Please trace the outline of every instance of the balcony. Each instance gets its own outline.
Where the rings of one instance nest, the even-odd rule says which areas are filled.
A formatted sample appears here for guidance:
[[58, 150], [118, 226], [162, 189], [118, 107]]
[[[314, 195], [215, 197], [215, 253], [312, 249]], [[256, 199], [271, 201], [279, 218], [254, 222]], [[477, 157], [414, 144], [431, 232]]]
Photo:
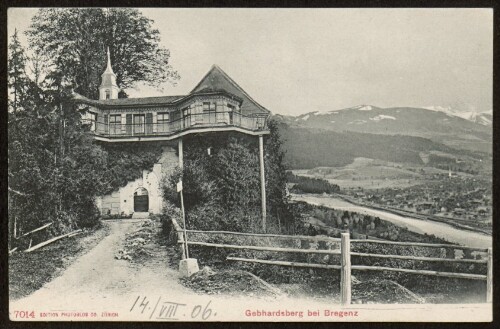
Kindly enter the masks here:
[[189, 114], [179, 118], [161, 122], [153, 122], [152, 116], [147, 116], [143, 114], [134, 113], [127, 116], [127, 123], [119, 122], [102, 122], [102, 114], [97, 121], [89, 120], [84, 120], [84, 123], [90, 124], [90, 129], [97, 140], [110, 141], [136, 141], [159, 140], [171, 140], [192, 133], [227, 131], [237, 131], [252, 135], [260, 135], [269, 133], [267, 126], [268, 114], [252, 115], [243, 115], [237, 112], [230, 112], [215, 112], [195, 114]]

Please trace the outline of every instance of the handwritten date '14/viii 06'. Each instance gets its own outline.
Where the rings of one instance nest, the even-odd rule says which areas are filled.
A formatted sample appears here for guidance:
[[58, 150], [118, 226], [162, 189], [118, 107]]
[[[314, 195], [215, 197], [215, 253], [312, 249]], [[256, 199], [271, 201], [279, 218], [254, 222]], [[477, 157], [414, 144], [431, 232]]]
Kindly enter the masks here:
[[195, 320], [208, 320], [212, 317], [214, 317], [218, 314], [210, 308], [211, 301], [204, 305], [194, 305], [192, 308], [186, 304], [163, 300], [161, 296], [156, 299], [150, 299], [146, 296], [137, 296], [129, 312], [137, 312], [141, 314], [145, 314], [149, 319], [164, 320], [170, 320], [172, 321], [179, 320], [179, 317], [189, 317]]

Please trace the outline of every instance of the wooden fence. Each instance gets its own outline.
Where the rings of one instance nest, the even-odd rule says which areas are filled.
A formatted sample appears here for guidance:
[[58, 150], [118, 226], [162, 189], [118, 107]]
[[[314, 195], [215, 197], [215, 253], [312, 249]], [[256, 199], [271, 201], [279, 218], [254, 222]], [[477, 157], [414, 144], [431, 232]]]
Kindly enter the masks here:
[[[58, 236], [54, 237], [42, 242], [38, 243], [33, 246], [33, 237], [35, 233], [39, 233], [54, 224], [52, 223], [47, 223], [47, 224], [32, 230], [17, 237], [13, 237], [17, 240], [20, 240], [29, 238], [29, 243], [28, 248], [23, 251], [28, 253], [41, 248], [47, 245], [66, 237], [71, 237], [84, 232], [80, 229]], [[19, 247], [15, 247], [9, 251], [9, 255], [17, 251]]]
[[[341, 239], [323, 236], [308, 236], [248, 233], [225, 231], [212, 231], [186, 230], [187, 233], [200, 233], [210, 235], [228, 235], [264, 238], [335, 242], [340, 243], [340, 249], [334, 250], [303, 249], [291, 248], [281, 248], [268, 246], [238, 245], [192, 241], [184, 242], [183, 229], [173, 220], [174, 228], [177, 233], [178, 242], [182, 250], [182, 259], [186, 256], [185, 245], [192, 245], [239, 250], [250, 250], [276, 252], [333, 255], [340, 255], [340, 264], [319, 264], [272, 260], [254, 259], [235, 257], [226, 257], [230, 261], [234, 261], [273, 265], [309, 268], [333, 269], [340, 270], [341, 278], [340, 288], [342, 305], [351, 305], [351, 271], [389, 271], [423, 275], [486, 281], [486, 302], [492, 303], [493, 269], [492, 249], [470, 247], [458, 245], [387, 241], [383, 240], [350, 239], [350, 233], [341, 233]], [[487, 259], [460, 259], [398, 255], [392, 255], [369, 253], [351, 252], [351, 245], [360, 243], [436, 248], [450, 248], [463, 250], [487, 252]], [[351, 265], [351, 256], [408, 260], [428, 262], [462, 263], [487, 264], [487, 271], [486, 275], [476, 274], [410, 269], [377, 266]]]

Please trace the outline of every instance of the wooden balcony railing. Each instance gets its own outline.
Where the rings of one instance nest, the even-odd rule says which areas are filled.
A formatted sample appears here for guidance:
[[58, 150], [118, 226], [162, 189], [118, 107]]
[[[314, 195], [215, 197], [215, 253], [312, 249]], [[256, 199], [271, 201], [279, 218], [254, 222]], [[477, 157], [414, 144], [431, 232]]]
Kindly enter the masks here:
[[267, 130], [267, 120], [268, 116], [256, 115], [247, 116], [236, 112], [212, 112], [208, 113], [194, 114], [185, 115], [181, 118], [164, 122], [147, 122], [148, 118], [142, 114], [132, 114], [132, 123], [123, 123], [103, 122], [101, 117], [97, 121], [87, 120], [83, 121], [91, 126], [91, 132], [98, 136], [113, 137], [148, 136], [167, 136], [191, 129], [204, 128], [236, 127], [251, 131], [258, 131]]

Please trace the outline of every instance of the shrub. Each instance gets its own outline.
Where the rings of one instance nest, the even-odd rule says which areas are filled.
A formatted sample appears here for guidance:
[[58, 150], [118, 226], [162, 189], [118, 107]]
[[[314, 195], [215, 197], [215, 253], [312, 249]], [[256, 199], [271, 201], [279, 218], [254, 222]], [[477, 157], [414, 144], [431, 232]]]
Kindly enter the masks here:
[[[262, 232], [260, 182], [258, 148], [257, 139], [249, 136], [229, 134], [219, 134], [200, 137], [193, 137], [185, 138], [184, 170], [176, 171], [170, 178], [163, 182], [163, 197], [175, 206], [180, 207], [179, 196], [174, 187], [180, 179], [183, 183], [183, 194], [187, 226], [193, 229], [202, 229]], [[287, 201], [285, 172], [282, 162], [279, 137], [271, 125], [271, 134], [266, 140], [265, 155], [267, 205], [267, 232], [280, 232], [294, 231], [300, 218]], [[205, 150], [210, 146], [212, 151], [210, 155]]]

